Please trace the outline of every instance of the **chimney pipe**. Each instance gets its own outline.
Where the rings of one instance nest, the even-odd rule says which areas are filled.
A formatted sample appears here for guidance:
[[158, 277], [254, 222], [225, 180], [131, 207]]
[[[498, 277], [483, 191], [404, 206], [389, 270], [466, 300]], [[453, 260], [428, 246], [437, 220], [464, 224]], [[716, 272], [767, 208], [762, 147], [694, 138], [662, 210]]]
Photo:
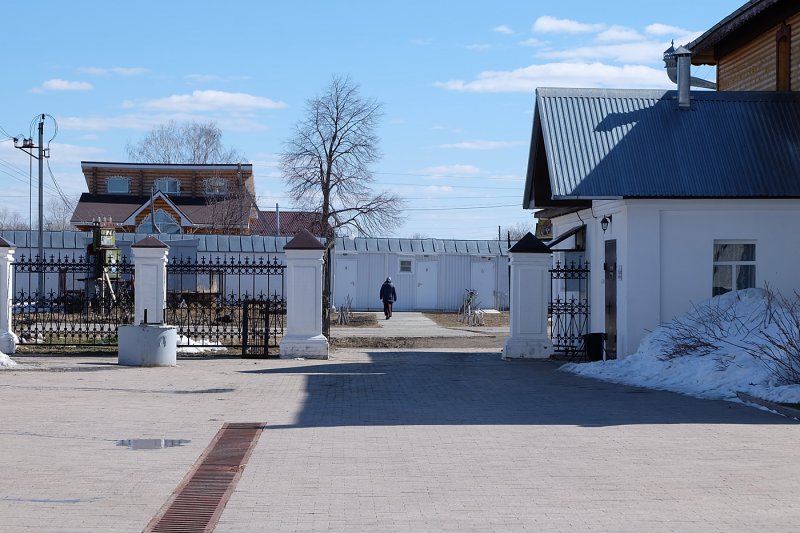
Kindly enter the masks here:
[[279, 205], [280, 204], [276, 203], [276, 232], [277, 236], [281, 236], [280, 225], [280, 218]]
[[691, 52], [682, 46], [675, 50], [674, 54], [677, 59], [677, 74], [678, 96], [678, 108], [682, 110], [688, 110], [691, 106], [690, 84], [691, 78], [690, 72], [691, 60]]

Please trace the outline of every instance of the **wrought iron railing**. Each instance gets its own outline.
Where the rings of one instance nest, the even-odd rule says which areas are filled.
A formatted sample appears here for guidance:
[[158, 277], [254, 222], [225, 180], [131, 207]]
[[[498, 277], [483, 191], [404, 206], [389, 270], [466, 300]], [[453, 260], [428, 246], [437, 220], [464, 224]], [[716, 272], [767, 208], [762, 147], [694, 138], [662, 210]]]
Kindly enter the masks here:
[[557, 261], [550, 271], [551, 277], [551, 298], [548, 308], [548, 313], [550, 321], [550, 336], [555, 350], [561, 352], [574, 352], [583, 348], [583, 336], [589, 332], [589, 262], [571, 262], [563, 264]]
[[33, 257], [22, 255], [13, 262], [12, 329], [18, 336], [21, 344], [60, 345], [116, 345], [118, 325], [132, 323], [134, 310], [133, 291], [133, 266], [126, 257], [112, 263], [102, 264], [87, 259], [83, 256], [51, 256], [40, 260], [38, 256]]

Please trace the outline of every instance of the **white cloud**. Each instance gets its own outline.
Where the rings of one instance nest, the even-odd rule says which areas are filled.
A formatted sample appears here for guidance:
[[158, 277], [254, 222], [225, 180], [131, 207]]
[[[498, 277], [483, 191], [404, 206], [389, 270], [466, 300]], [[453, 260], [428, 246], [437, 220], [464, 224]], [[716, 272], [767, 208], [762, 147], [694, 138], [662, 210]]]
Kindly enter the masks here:
[[93, 89], [93, 85], [91, 83], [79, 81], [71, 81], [60, 79], [52, 79], [44, 82], [40, 87], [33, 89], [34, 92], [55, 91], [88, 91]]
[[442, 165], [425, 168], [422, 172], [436, 178], [472, 176], [480, 174], [480, 170], [477, 166], [464, 164], [456, 164], [452, 165]]
[[150, 110], [164, 110], [178, 112], [191, 112], [221, 110], [234, 111], [239, 111], [265, 109], [279, 109], [287, 107], [286, 103], [244, 93], [239, 93], [211, 90], [196, 90], [190, 94], [174, 95], [164, 98], [140, 102], [130, 101], [123, 102], [123, 108], [132, 108], [137, 107]]
[[532, 28], [534, 32], [549, 33], [567, 33], [571, 34], [582, 33], [594, 33], [602, 31], [606, 26], [602, 24], [591, 24], [583, 23], [568, 19], [560, 19], [549, 16], [540, 16], [534, 23]]
[[465, 48], [470, 50], [477, 51], [481, 52], [486, 51], [492, 48], [492, 46], [488, 44], [469, 44], [471, 45], [466, 45]]
[[529, 38], [529, 39], [522, 41], [521, 40], [518, 44], [522, 46], [531, 47], [538, 47], [542, 46], [546, 44], [545, 42], [535, 38]]
[[663, 24], [659, 23], [656, 23], [646, 26], [645, 31], [649, 34], [657, 36], [674, 36], [685, 35], [691, 32], [684, 29], [677, 27]]
[[432, 44], [432, 40], [428, 39], [424, 39], [416, 38], [418, 39], [413, 39], [410, 41], [412, 45], [419, 46], [427, 46]]
[[599, 33], [597, 37], [599, 41], [606, 42], [623, 42], [640, 41], [644, 39], [643, 35], [634, 29], [623, 26], [614, 25], [609, 28]]
[[81, 72], [98, 76], [114, 75], [127, 76], [134, 76], [143, 74], [149, 71], [145, 68], [141, 67], [113, 67], [109, 68], [97, 67], [83, 67], [78, 69]]
[[493, 150], [507, 148], [517, 146], [523, 144], [521, 141], [499, 141], [477, 140], [475, 141], [468, 141], [464, 142], [440, 145], [440, 148], [449, 148], [469, 150]]
[[502, 34], [506, 35], [510, 35], [514, 34], [514, 31], [508, 26], [505, 25], [501, 25], [494, 28], [493, 27], [493, 31]]
[[590, 61], [606, 59], [621, 63], [628, 63], [651, 64], [659, 62], [663, 56], [663, 51], [668, 48], [667, 44], [660, 42], [647, 41], [642, 42], [587, 46], [562, 50], [554, 50], [539, 52], [538, 57], [549, 59], [560, 59], [568, 61]]
[[663, 70], [641, 65], [614, 66], [598, 62], [591, 63], [579, 62], [574, 63], [565, 62], [534, 65], [509, 71], [483, 71], [473, 81], [456, 80], [437, 82], [436, 86], [449, 90], [472, 92], [489, 92], [494, 93], [517, 92], [532, 92], [538, 87], [588, 87], [667, 88], [671, 86]]

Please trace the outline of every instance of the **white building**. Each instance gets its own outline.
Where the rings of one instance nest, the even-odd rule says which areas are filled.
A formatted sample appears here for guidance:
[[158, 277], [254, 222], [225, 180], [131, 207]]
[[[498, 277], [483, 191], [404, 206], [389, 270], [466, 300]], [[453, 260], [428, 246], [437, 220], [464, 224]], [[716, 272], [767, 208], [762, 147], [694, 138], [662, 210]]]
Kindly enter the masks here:
[[555, 260], [564, 258], [563, 247], [589, 262], [589, 330], [605, 333], [607, 354], [623, 357], [634, 352], [647, 331], [691, 309], [693, 304], [727, 291], [766, 285], [788, 296], [800, 288], [800, 142], [800, 94], [694, 92], [690, 109], [678, 109], [675, 91], [540, 89], [537, 93], [524, 207], [542, 209], [536, 216], [552, 220], [554, 237], [575, 233], [553, 247]]
[[396, 310], [458, 310], [462, 304], [467, 290], [477, 291], [477, 307], [488, 309], [507, 309], [509, 280], [507, 250], [507, 243], [500, 241], [473, 240], [399, 239], [338, 238], [335, 247], [333, 302], [338, 308], [350, 298], [353, 310], [378, 310], [382, 308], [378, 290], [386, 277], [391, 277], [397, 293]]

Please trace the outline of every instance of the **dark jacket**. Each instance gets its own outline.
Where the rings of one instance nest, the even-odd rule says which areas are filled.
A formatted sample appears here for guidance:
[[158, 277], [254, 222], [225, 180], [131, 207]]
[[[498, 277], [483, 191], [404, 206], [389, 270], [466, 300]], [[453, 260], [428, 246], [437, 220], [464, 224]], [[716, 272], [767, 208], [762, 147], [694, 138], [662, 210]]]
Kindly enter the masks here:
[[397, 299], [395, 288], [391, 282], [384, 282], [381, 287], [380, 292], [380, 298], [382, 301], [395, 302]]

